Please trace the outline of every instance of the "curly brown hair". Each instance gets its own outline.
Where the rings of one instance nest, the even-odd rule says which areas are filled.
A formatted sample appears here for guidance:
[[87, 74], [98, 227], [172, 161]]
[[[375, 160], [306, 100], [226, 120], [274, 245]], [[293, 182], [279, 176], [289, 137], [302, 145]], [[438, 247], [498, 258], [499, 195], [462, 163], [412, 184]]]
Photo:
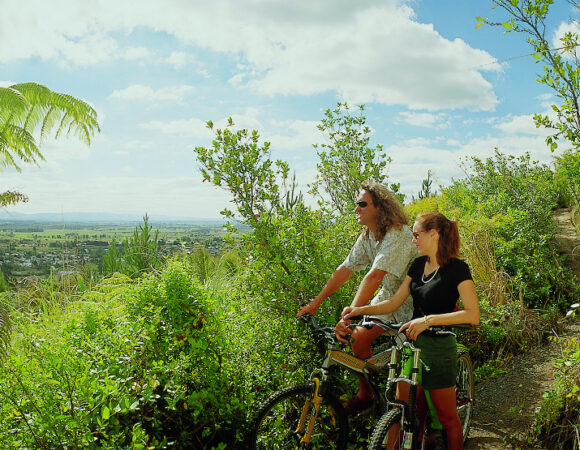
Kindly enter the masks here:
[[438, 247], [436, 256], [437, 262], [440, 266], [445, 266], [454, 258], [459, 258], [460, 240], [457, 222], [450, 220], [445, 216], [438, 212], [430, 212], [420, 214], [416, 217], [415, 221], [423, 230], [428, 231], [432, 229], [436, 230], [439, 235]]
[[[361, 189], [369, 193], [375, 206], [379, 207], [379, 213], [377, 219], [377, 231], [378, 235], [375, 236], [377, 240], [382, 240], [386, 233], [392, 228], [400, 230], [403, 226], [409, 224], [410, 220], [403, 207], [393, 192], [389, 190], [384, 186], [378, 183], [369, 181], [366, 181], [361, 184]], [[364, 238], [368, 239], [370, 231], [365, 225], [362, 231]]]

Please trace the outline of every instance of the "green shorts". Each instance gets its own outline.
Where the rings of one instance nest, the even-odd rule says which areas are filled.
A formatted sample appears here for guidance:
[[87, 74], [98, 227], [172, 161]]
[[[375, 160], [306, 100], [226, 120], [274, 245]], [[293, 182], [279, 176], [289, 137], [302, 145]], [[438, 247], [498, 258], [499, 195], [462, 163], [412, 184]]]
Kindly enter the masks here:
[[457, 366], [457, 345], [455, 336], [450, 335], [446, 336], [432, 336], [420, 334], [414, 344], [416, 347], [421, 348], [421, 374], [420, 383], [424, 390], [428, 390], [452, 387], [456, 385]]

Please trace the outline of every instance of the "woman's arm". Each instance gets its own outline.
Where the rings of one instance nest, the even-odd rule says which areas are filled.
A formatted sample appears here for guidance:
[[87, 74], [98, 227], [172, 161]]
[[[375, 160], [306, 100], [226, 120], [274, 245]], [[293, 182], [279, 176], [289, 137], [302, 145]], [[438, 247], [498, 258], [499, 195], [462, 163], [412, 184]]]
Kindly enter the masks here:
[[409, 295], [410, 293], [410, 289], [411, 277], [406, 276], [404, 280], [395, 293], [391, 298], [375, 305], [357, 306], [352, 306], [344, 308], [342, 315], [343, 319], [347, 320], [351, 317], [363, 315], [380, 314], [385, 314], [394, 311], [399, 308]]

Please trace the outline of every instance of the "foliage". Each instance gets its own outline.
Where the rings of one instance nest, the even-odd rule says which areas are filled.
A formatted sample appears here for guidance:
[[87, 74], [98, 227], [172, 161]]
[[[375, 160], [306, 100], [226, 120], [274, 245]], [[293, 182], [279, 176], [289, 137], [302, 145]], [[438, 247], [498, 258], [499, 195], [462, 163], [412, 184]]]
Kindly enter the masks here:
[[118, 248], [116, 238], [115, 240], [114, 236], [109, 245], [108, 250], [103, 256], [102, 261], [102, 271], [104, 276], [109, 276], [115, 273], [121, 271], [122, 263], [122, 256]]
[[[232, 195], [236, 211], [225, 210], [221, 213], [227, 218], [239, 218], [243, 224], [251, 226], [253, 231], [231, 240], [249, 266], [243, 288], [249, 294], [272, 299], [286, 299], [282, 301], [267, 300], [263, 307], [276, 309], [280, 313], [294, 315], [300, 303], [315, 295], [333, 270], [343, 260], [345, 249], [351, 246], [356, 236], [356, 228], [352, 216], [337, 218], [326, 210], [313, 211], [302, 203], [302, 194], [295, 191], [295, 180], [288, 184], [288, 166], [286, 162], [270, 160], [269, 143], [261, 144], [257, 130], [250, 133], [246, 130], [233, 131], [231, 122], [225, 130], [215, 130], [216, 137], [211, 148], [197, 147], [195, 151], [200, 162], [204, 179], [229, 191]], [[208, 121], [208, 127], [213, 130], [213, 124]], [[331, 310], [331, 314], [336, 315], [337, 311]]]
[[[324, 134], [328, 143], [315, 144], [314, 147], [320, 160], [317, 164], [318, 173], [311, 187], [311, 193], [320, 198], [321, 206], [324, 202], [325, 194], [330, 198], [329, 207], [342, 215], [352, 212], [362, 181], [371, 180], [383, 184], [387, 182], [386, 168], [391, 159], [387, 158], [382, 146], [369, 147], [371, 129], [366, 123], [366, 118], [362, 115], [365, 105], [357, 106], [355, 113], [347, 103], [338, 103], [335, 109], [327, 109], [318, 129]], [[399, 190], [399, 185], [392, 184], [391, 189], [395, 192]]]
[[129, 278], [119, 275], [104, 281], [79, 302], [71, 303], [64, 314], [53, 313], [36, 320], [31, 316], [19, 316], [20, 336], [0, 376], [0, 426], [5, 430], [0, 439], [3, 448], [182, 448], [240, 442], [242, 426], [246, 414], [239, 391], [244, 382], [231, 376], [235, 368], [224, 355], [231, 353], [221, 328], [222, 316], [215, 301], [201, 288], [189, 266], [176, 261], [169, 263], [160, 275], [144, 278], [132, 287]]
[[563, 348], [562, 358], [555, 359], [555, 380], [553, 389], [546, 392], [534, 423], [534, 430], [536, 437], [544, 448], [557, 449], [565, 449], [578, 448], [580, 443], [580, 342], [577, 338], [551, 338], [558, 342]]
[[12, 323], [8, 306], [0, 299], [0, 358], [4, 356], [6, 351], [9, 345], [11, 336]]
[[460, 339], [470, 350], [471, 356], [478, 366], [489, 360], [498, 360], [508, 355], [518, 354], [531, 348], [542, 344], [546, 336], [554, 330], [560, 330], [562, 326], [558, 315], [553, 313], [540, 314], [530, 310], [517, 301], [501, 304], [492, 305], [484, 298], [479, 298], [481, 313], [480, 325], [477, 330], [473, 330], [462, 333]]
[[580, 206], [580, 149], [571, 149], [566, 151], [561, 155], [555, 157], [555, 180], [557, 184], [558, 200], [559, 205], [565, 207], [576, 207]]
[[[104, 282], [98, 287], [99, 293], [86, 298], [96, 299], [100, 302], [67, 302], [62, 311], [54, 308], [50, 314], [37, 315], [16, 310], [15, 324], [19, 332], [0, 373], [0, 426], [4, 431], [0, 436], [0, 443], [3, 448], [95, 448], [102, 435], [99, 430], [107, 410], [111, 410], [111, 403], [118, 399], [118, 380], [123, 379], [125, 384], [131, 384], [131, 378], [125, 379], [127, 375], [119, 372], [119, 365], [133, 350], [132, 346], [139, 336], [131, 332], [119, 334], [115, 322], [118, 315], [118, 303], [114, 300], [126, 285], [125, 280], [116, 279]], [[100, 448], [114, 448], [114, 444]]]
[[162, 261], [159, 255], [159, 230], [153, 231], [153, 227], [149, 223], [148, 214], [144, 215], [142, 224], [135, 228], [132, 235], [123, 240], [122, 251], [119, 251], [115, 237], [112, 239], [107, 252], [103, 257], [103, 274], [107, 276], [117, 272], [125, 274], [132, 278], [136, 278], [160, 267]]
[[577, 294], [578, 288], [572, 275], [562, 264], [562, 257], [557, 254], [554, 245], [555, 230], [551, 216], [552, 209], [556, 206], [556, 192], [553, 173], [548, 167], [531, 160], [529, 155], [519, 157], [507, 156], [496, 150], [495, 155], [483, 161], [475, 157], [464, 164], [466, 178], [455, 181], [443, 191], [439, 205], [446, 209], [452, 206], [456, 213], [461, 214], [461, 222], [473, 232], [491, 227], [490, 247], [494, 248], [497, 266], [509, 276], [507, 280], [512, 292], [521, 292], [527, 307], [545, 307], [549, 304], [558, 305], [563, 309]]
[[[231, 117], [228, 122], [228, 128], [215, 130], [215, 138], [210, 148], [196, 147], [195, 152], [200, 163], [204, 181], [211, 181], [214, 185], [222, 187], [229, 191], [232, 195], [232, 200], [241, 219], [250, 226], [259, 226], [261, 221], [266, 220], [273, 211], [281, 206], [281, 196], [279, 184], [284, 186], [287, 180], [289, 171], [287, 163], [280, 161], [272, 162], [270, 159], [269, 142], [259, 145], [260, 136], [255, 129], [251, 134], [246, 129], [231, 131], [234, 124]], [[235, 214], [230, 210], [226, 209], [221, 213], [227, 218], [234, 218]], [[210, 130], [214, 131], [213, 123], [209, 120], [206, 125]]]
[[0, 194], [0, 207], [6, 207], [4, 206], [14, 205], [18, 203], [23, 203], [28, 201], [28, 197], [21, 193], [13, 191], [6, 191]]
[[[558, 105], [552, 105], [553, 115], [543, 114], [534, 114], [534, 120], [537, 127], [543, 126], [555, 132], [546, 138], [546, 142], [552, 151], [556, 149], [560, 140], [564, 140], [570, 143], [576, 148], [580, 145], [580, 114], [578, 100], [580, 92], [580, 72], [578, 64], [578, 34], [568, 31], [560, 38], [560, 45], [556, 48], [552, 47], [546, 35], [546, 23], [548, 19], [549, 9], [555, 0], [492, 0], [494, 8], [499, 7], [508, 13], [508, 20], [501, 22], [492, 22], [481, 17], [476, 18], [480, 25], [484, 23], [494, 26], [501, 26], [506, 33], [515, 32], [527, 35], [527, 41], [533, 49], [535, 61], [544, 63], [543, 73], [538, 75], [537, 81], [550, 88], [562, 103]], [[570, 6], [578, 10], [580, 6], [577, 1], [569, 1]]]
[[[437, 193], [432, 188], [433, 179], [432, 178], [432, 171], [429, 169], [427, 173], [427, 178], [422, 181], [421, 189], [418, 194], [418, 200], [434, 197]], [[414, 195], [412, 200], [415, 200]]]
[[[95, 110], [86, 103], [69, 95], [54, 92], [42, 85], [34, 83], [23, 83], [0, 89], [0, 167], [6, 167], [11, 166], [19, 170], [18, 160], [28, 164], [35, 164], [44, 159], [39, 149], [39, 145], [48, 137], [55, 127], [57, 137], [63, 134], [76, 136], [83, 142], [89, 145], [95, 131], [100, 131]], [[38, 143], [33, 134], [40, 126], [40, 137]]]
[[124, 240], [123, 247], [123, 262], [121, 266], [121, 272], [135, 278], [160, 266], [161, 261], [158, 255], [158, 242], [159, 230], [153, 232], [153, 228], [148, 221], [148, 215], [143, 216], [143, 224], [136, 227], [132, 236]]

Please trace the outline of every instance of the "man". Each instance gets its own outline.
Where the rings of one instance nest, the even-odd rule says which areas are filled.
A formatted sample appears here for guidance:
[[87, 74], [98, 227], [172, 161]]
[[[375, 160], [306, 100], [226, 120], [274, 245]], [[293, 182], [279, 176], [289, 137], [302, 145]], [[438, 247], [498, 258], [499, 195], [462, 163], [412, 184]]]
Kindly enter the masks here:
[[[354, 272], [372, 266], [359, 285], [351, 306], [363, 306], [371, 300], [372, 305], [388, 299], [394, 294], [405, 277], [407, 270], [417, 253], [412, 241], [412, 232], [409, 226], [409, 220], [402, 206], [393, 193], [378, 183], [363, 182], [355, 210], [358, 222], [363, 227], [361, 233], [346, 259], [335, 271], [319, 294], [298, 312], [297, 317], [309, 313], [314, 315], [324, 300], [335, 292], [351, 277]], [[357, 357], [364, 359], [371, 357], [371, 344], [384, 331], [375, 326], [370, 329], [359, 327], [352, 331], [352, 350]], [[361, 377], [359, 392], [344, 405], [348, 413], [359, 412], [371, 406], [373, 400], [372, 393], [365, 381]], [[382, 320], [394, 322], [407, 322], [411, 318], [413, 309], [410, 295], [396, 312], [379, 316]], [[339, 341], [346, 343], [345, 335], [351, 331], [341, 319], [334, 328]]]

